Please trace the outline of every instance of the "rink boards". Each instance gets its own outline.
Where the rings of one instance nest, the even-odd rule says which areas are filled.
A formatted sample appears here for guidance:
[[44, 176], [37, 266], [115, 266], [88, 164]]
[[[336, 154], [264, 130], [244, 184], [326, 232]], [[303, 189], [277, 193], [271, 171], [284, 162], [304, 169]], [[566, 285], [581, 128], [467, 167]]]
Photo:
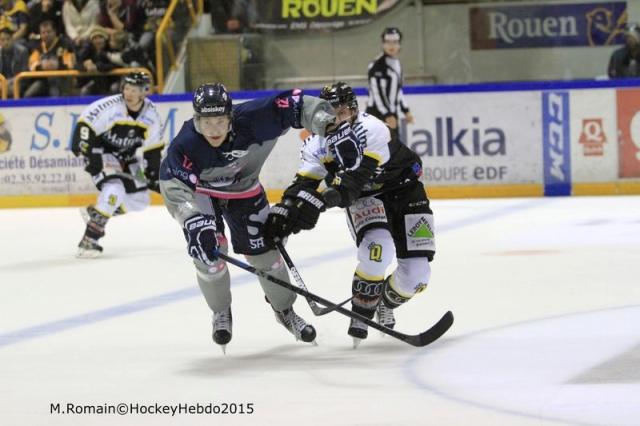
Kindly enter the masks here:
[[[422, 157], [425, 180], [430, 196], [436, 198], [515, 196], [618, 194], [640, 193], [640, 86], [640, 81], [632, 80], [620, 82], [549, 82], [419, 87], [406, 88], [405, 98], [415, 118], [414, 125], [402, 120], [401, 131], [407, 144]], [[72, 130], [83, 108], [95, 98], [62, 99], [7, 101], [0, 103], [0, 113], [4, 118], [4, 130], [0, 125], [0, 207], [81, 205], [93, 201], [96, 191], [81, 162], [70, 153]], [[304, 131], [291, 130], [281, 138], [263, 169], [262, 181], [270, 196], [275, 197], [289, 184], [296, 170]], [[168, 143], [177, 133], [183, 122], [191, 117], [191, 97], [187, 94], [154, 97], [165, 124], [164, 137]], [[240, 101], [273, 93], [265, 91], [234, 93], [234, 99]], [[366, 104], [366, 90], [358, 89], [361, 109]], [[162, 202], [157, 195], [153, 201]]]

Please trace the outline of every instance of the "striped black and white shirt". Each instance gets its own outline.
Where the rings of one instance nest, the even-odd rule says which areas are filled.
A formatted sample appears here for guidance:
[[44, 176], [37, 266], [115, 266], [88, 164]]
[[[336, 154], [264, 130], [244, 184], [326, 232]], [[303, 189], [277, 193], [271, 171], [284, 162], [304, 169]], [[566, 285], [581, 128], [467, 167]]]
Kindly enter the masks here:
[[394, 116], [397, 118], [399, 109], [406, 114], [409, 110], [403, 98], [402, 84], [403, 78], [402, 69], [399, 59], [391, 57], [382, 52], [374, 61], [369, 64], [368, 74], [369, 90], [369, 97], [367, 107], [367, 112], [383, 120], [390, 116]]

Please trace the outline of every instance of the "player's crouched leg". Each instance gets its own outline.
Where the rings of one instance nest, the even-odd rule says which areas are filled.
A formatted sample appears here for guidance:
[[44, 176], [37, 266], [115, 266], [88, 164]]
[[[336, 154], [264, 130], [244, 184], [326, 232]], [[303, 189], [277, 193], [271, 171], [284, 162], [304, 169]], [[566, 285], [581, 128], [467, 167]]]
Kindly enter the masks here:
[[388, 309], [395, 309], [408, 301], [416, 294], [426, 289], [431, 276], [431, 269], [427, 258], [421, 257], [420, 258], [398, 259], [398, 266], [394, 273], [385, 279], [382, 294], [382, 302]]
[[[301, 340], [305, 342], [313, 342], [316, 337], [316, 332], [313, 326], [309, 324], [294, 311], [293, 304], [296, 298], [296, 294], [285, 288], [277, 285], [264, 278], [259, 277], [259, 282], [263, 289], [266, 298], [272, 307], [275, 313], [276, 320], [292, 333], [297, 340]], [[257, 269], [289, 283], [290, 281], [286, 267], [279, 253], [275, 250], [270, 250], [264, 253], [256, 255], [246, 256], [248, 262]]]
[[[373, 318], [377, 306], [380, 300], [383, 283], [382, 278], [367, 276], [361, 272], [356, 271], [353, 277], [352, 284], [352, 292], [353, 296], [352, 303], [352, 310], [357, 313], [369, 319]], [[366, 324], [356, 319], [352, 319], [348, 331], [349, 335], [357, 339], [364, 339], [368, 337], [368, 328]], [[358, 345], [354, 341], [354, 345]]]
[[82, 216], [86, 224], [85, 232], [78, 246], [76, 257], [81, 258], [93, 258], [98, 256], [102, 253], [103, 249], [98, 243], [98, 240], [105, 235], [105, 227], [110, 216], [98, 210], [93, 206], [88, 206], [84, 211]]

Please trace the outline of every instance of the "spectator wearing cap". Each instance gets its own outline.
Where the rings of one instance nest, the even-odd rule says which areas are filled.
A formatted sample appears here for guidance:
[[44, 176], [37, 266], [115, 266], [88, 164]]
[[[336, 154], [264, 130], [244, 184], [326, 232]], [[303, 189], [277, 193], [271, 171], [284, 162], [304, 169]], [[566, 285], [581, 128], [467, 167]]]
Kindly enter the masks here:
[[13, 97], [13, 83], [16, 75], [20, 72], [28, 70], [28, 62], [29, 54], [27, 48], [20, 44], [14, 43], [12, 36], [13, 32], [10, 27], [0, 27], [0, 73], [7, 79], [8, 87], [8, 97]]
[[[66, 39], [59, 37], [53, 22], [48, 19], [40, 23], [40, 40], [35, 41], [30, 53], [29, 62], [29, 69], [32, 71], [48, 71], [72, 69], [75, 67], [75, 55], [72, 46], [68, 43]], [[57, 78], [53, 77], [35, 79], [26, 91], [24, 97], [49, 96], [57, 96], [70, 94], [70, 79], [62, 77]]]
[[[79, 51], [77, 55], [78, 63], [77, 67], [79, 71], [98, 72], [108, 72], [116, 68], [120, 65], [112, 60], [111, 50], [109, 46], [109, 40], [110, 36], [106, 29], [100, 26], [95, 26], [90, 33], [89, 42], [85, 43]], [[107, 76], [94, 76], [79, 80], [80, 92], [81, 95], [92, 95], [116, 93], [119, 88], [119, 76], [105, 75]]]
[[625, 30], [625, 45], [612, 53], [608, 67], [608, 76], [613, 79], [622, 78], [635, 78], [640, 77], [640, 24], [635, 23], [627, 26]]
[[384, 121], [390, 129], [393, 138], [398, 139], [399, 111], [403, 112], [408, 123], [413, 123], [413, 117], [403, 98], [403, 71], [398, 57], [401, 49], [402, 34], [397, 27], [388, 27], [381, 33], [382, 45], [382, 52], [369, 64], [368, 71], [369, 97], [366, 112]]

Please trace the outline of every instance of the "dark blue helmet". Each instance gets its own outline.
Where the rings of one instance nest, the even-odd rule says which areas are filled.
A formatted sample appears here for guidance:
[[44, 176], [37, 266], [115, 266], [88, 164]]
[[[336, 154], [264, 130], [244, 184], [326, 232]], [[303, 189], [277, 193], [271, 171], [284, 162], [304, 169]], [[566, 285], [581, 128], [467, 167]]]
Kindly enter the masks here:
[[345, 105], [354, 110], [358, 110], [358, 105], [356, 96], [351, 87], [346, 82], [337, 82], [330, 86], [325, 86], [321, 91], [320, 98], [326, 100], [335, 108]]
[[400, 30], [396, 27], [388, 27], [383, 30], [383, 31], [381, 35], [382, 42], [389, 41], [396, 41], [401, 42], [402, 38], [402, 34]]
[[195, 116], [205, 117], [231, 115], [232, 107], [232, 100], [230, 95], [225, 87], [222, 83], [203, 83], [195, 90], [192, 103]]

